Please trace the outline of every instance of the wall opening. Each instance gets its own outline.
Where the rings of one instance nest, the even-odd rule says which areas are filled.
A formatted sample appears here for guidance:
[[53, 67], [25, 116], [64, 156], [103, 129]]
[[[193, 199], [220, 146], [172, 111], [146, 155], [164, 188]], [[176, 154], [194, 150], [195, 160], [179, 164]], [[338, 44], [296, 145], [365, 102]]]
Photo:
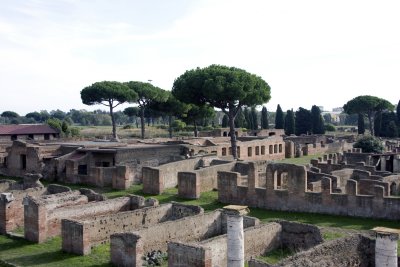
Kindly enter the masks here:
[[261, 155], [265, 155], [265, 146], [261, 146]]
[[274, 153], [278, 153], [278, 147], [275, 143], [274, 148]]
[[273, 154], [273, 146], [271, 145], [269, 145], [269, 154]]
[[83, 165], [78, 165], [78, 174], [81, 175], [87, 175], [87, 165], [85, 164]]
[[287, 189], [288, 178], [288, 174], [287, 172], [283, 172], [279, 174], [275, 170], [274, 177], [274, 189], [278, 189], [282, 190], [283, 189]]
[[282, 144], [279, 144], [279, 153], [282, 153]]
[[50, 135], [48, 134], [44, 134], [44, 140], [50, 140]]
[[261, 147], [257, 146], [255, 148], [255, 155], [259, 155], [260, 153], [260, 148]]
[[227, 155], [227, 151], [225, 147], [223, 147], [222, 150], [222, 156], [226, 156]]
[[252, 147], [248, 147], [248, 157], [251, 157], [252, 155]]
[[392, 182], [390, 186], [390, 196], [393, 196], [398, 195], [399, 191], [398, 193], [397, 187], [395, 182]]
[[20, 156], [21, 168], [23, 170], [27, 169], [26, 168], [26, 156], [25, 154], [21, 154]]

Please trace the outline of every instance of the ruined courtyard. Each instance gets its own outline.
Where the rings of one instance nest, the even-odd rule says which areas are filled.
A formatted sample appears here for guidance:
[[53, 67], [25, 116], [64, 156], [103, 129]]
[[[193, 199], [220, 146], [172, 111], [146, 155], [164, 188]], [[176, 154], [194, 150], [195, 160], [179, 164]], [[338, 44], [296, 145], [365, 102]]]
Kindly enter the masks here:
[[[324, 136], [283, 137], [282, 133], [270, 131], [254, 135], [238, 137], [239, 160], [233, 160], [229, 140], [222, 132], [204, 133], [206, 137], [179, 139], [163, 139], [134, 142], [106, 142], [16, 141], [2, 143], [0, 193], [0, 233], [12, 240], [21, 238], [45, 247], [50, 242], [57, 242], [55, 255], [86, 255], [85, 258], [96, 257], [101, 249], [105, 261], [117, 266], [138, 266], [151, 261], [154, 253], [169, 258], [163, 262], [165, 266], [230, 266], [229, 227], [231, 223], [229, 205], [249, 206], [250, 214], [241, 215], [243, 238], [243, 261], [254, 267], [271, 266], [320, 266], [326, 264], [341, 266], [373, 266], [380, 255], [376, 248], [384, 244], [392, 248], [391, 260], [397, 261], [398, 232], [391, 228], [398, 228], [400, 217], [400, 143], [387, 142], [386, 152], [380, 154], [362, 153], [361, 149], [353, 149], [351, 140]], [[372, 227], [359, 225], [358, 230], [343, 230], [328, 223], [329, 227], [297, 222], [296, 216], [302, 217], [304, 222], [314, 222], [311, 218], [317, 214], [326, 220], [346, 220], [328, 216], [346, 216], [379, 220], [366, 223]], [[275, 251], [285, 251], [288, 255], [275, 264], [264, 263], [261, 257]], [[303, 157], [314, 158], [304, 165], [280, 162]], [[290, 222], [266, 215], [272, 211], [287, 215]], [[6, 180], [6, 177], [21, 177]]]

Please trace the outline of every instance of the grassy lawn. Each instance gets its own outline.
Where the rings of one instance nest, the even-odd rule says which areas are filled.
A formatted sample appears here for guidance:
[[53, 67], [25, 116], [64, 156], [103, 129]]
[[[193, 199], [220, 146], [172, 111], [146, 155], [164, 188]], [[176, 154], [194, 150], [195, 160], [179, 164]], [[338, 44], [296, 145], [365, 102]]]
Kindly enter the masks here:
[[[0, 266], [6, 266], [1, 261], [9, 262], [21, 266], [109, 266], [109, 261], [110, 257], [108, 244], [102, 245], [95, 248], [89, 256], [79, 256], [61, 252], [61, 237], [54, 238], [42, 244], [34, 244], [21, 238], [13, 238], [0, 235], [0, 262]], [[264, 222], [280, 219], [308, 223], [324, 227], [337, 227], [346, 229], [367, 230], [377, 226], [382, 226], [394, 228], [399, 228], [399, 222], [384, 220], [378, 220], [318, 214], [293, 212], [272, 211], [255, 208], [251, 208], [250, 215], [258, 218]], [[158, 199], [160, 203], [164, 203], [172, 201], [201, 206], [207, 211], [211, 211], [217, 208], [222, 208], [224, 204], [217, 202], [218, 193], [214, 191], [203, 193], [200, 199], [196, 200], [188, 200], [177, 197], [177, 188], [166, 190], [162, 195], [150, 196]], [[142, 185], [135, 185], [127, 190], [100, 190], [110, 198], [124, 196], [127, 194], [136, 194], [151, 197], [142, 193]], [[277, 250], [271, 254], [261, 258], [274, 261], [286, 256], [286, 252]], [[342, 236], [342, 233], [328, 232], [324, 234], [324, 240], [331, 240]], [[73, 185], [74, 189], [85, 187], [88, 188], [88, 186]]]
[[61, 249], [61, 239], [59, 236], [41, 244], [35, 244], [20, 238], [9, 238], [0, 235], [0, 260], [20, 266], [85, 266], [111, 266], [109, 263], [109, 245], [102, 245], [95, 248], [92, 254], [85, 256], [79, 256], [62, 252]]
[[266, 254], [267, 255], [257, 257], [257, 259], [258, 259], [270, 264], [275, 264], [282, 260], [283, 259], [290, 256], [294, 254], [292, 251], [286, 248], [278, 248]]

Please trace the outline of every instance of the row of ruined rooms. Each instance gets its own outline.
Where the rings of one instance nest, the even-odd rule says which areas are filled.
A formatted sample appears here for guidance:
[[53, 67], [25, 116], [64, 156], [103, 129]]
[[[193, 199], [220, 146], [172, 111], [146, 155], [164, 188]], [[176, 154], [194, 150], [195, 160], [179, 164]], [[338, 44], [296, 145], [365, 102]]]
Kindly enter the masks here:
[[[143, 167], [143, 192], [149, 194], [161, 194], [166, 188], [177, 187], [179, 197], [192, 199], [199, 198], [202, 192], [218, 189], [219, 200], [224, 203], [242, 204], [264, 208], [329, 213], [339, 212], [343, 215], [360, 216], [391, 219], [397, 218], [400, 199], [396, 198], [400, 191], [400, 154], [390, 153], [382, 155], [374, 155], [363, 153], [356, 149], [350, 152], [329, 154], [311, 161], [311, 165], [303, 166], [263, 161], [225, 161], [215, 157], [201, 157], [172, 162], [154, 167]], [[95, 176], [109, 179], [114, 188], [118, 188], [118, 178], [123, 181], [124, 175], [118, 176], [111, 172], [104, 172]], [[81, 175], [80, 180], [66, 180], [67, 182], [83, 184], [91, 184], [89, 180], [83, 180], [88, 175]], [[387, 170], [388, 167], [397, 170], [397, 174]], [[109, 168], [99, 168], [103, 170], [113, 170]], [[339, 205], [340, 209], [334, 209], [335, 205]], [[125, 174], [125, 169], [120, 173]], [[364, 162], [358, 161], [362, 158]]]
[[[229, 210], [216, 210], [206, 214], [201, 207], [176, 203], [158, 204], [156, 200], [133, 195], [111, 199], [106, 199], [93, 191], [85, 189], [73, 191], [66, 187], [55, 185], [44, 188], [37, 181], [38, 175], [30, 175], [24, 182], [25, 190], [10, 190], [0, 186], [0, 233], [8, 233], [22, 226], [24, 230], [24, 237], [31, 241], [41, 243], [52, 237], [62, 236], [62, 250], [72, 254], [86, 255], [91, 253], [92, 248], [100, 244], [109, 243], [112, 263], [117, 266], [142, 266], [145, 253], [156, 250], [168, 252], [168, 266], [192, 266], [194, 262], [199, 266], [227, 266], [228, 248], [227, 238]], [[368, 266], [374, 263], [376, 242], [398, 241], [398, 235], [389, 233], [376, 235], [376, 239], [368, 235], [358, 235], [324, 243], [319, 229], [315, 226], [291, 222], [279, 221], [264, 224], [254, 217], [243, 216], [243, 228], [244, 258], [249, 261], [252, 257], [263, 255], [276, 249], [287, 248], [297, 254], [282, 261], [283, 265], [309, 266], [307, 259], [312, 257], [314, 262], [342, 265], [347, 261], [361, 261]], [[263, 264], [254, 260], [252, 264]], [[248, 265], [252, 266], [270, 266], [268, 265]], [[17, 186], [11, 182], [10, 186]]]
[[[247, 157], [249, 158], [253, 157], [253, 147], [254, 149], [254, 155], [257, 156], [262, 155], [266, 155], [266, 148], [265, 144], [260, 146], [251, 147], [247, 147]], [[267, 153], [271, 155], [274, 154], [280, 154], [284, 153], [283, 150], [283, 144], [275, 144], [273, 145], [271, 144]], [[228, 146], [230, 147], [222, 147], [221, 157], [222, 156], [232, 155], [232, 147]], [[237, 148], [237, 154], [238, 158], [241, 158], [241, 148], [239, 145]], [[227, 154], [227, 149], [229, 152], [229, 154]]]
[[[40, 173], [48, 180], [88, 182], [97, 186], [112, 186], [111, 177], [98, 177], [117, 175], [121, 180], [117, 188], [123, 189], [133, 184], [142, 182], [141, 167], [156, 167], [168, 163], [179, 161], [185, 164], [183, 159], [208, 155], [213, 155], [226, 160], [232, 160], [229, 138], [199, 138], [176, 142], [144, 144], [104, 143], [95, 142], [61, 143], [27, 143], [20, 141], [15, 141], [7, 146], [0, 146], [0, 163], [2, 167], [0, 171], [5, 175], [22, 177], [26, 172], [33, 173]], [[279, 160], [296, 156], [328, 152], [341, 152], [352, 148], [352, 144], [341, 140], [336, 142], [328, 143], [322, 146], [320, 142], [327, 142], [327, 137], [319, 136], [308, 136], [300, 139], [296, 136], [296, 143], [278, 136], [271, 137], [243, 138], [238, 138], [238, 152], [239, 160]]]

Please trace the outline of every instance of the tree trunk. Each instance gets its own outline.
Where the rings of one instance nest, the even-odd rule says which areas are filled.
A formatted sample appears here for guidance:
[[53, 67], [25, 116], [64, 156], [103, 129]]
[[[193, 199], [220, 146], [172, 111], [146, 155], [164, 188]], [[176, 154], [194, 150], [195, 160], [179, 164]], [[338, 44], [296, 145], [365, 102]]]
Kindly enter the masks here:
[[234, 159], [237, 159], [237, 144], [235, 130], [235, 126], [234, 121], [235, 117], [234, 110], [233, 108], [230, 108], [228, 114], [230, 131], [231, 143], [232, 155]]
[[369, 126], [370, 132], [372, 136], [375, 136], [374, 127], [374, 114], [370, 113], [368, 113]]
[[140, 115], [141, 119], [141, 138], [144, 139], [145, 135], [145, 128], [144, 113], [144, 107], [141, 107], [141, 117]]
[[169, 130], [168, 128], [169, 132], [169, 138], [172, 138], [172, 115], [170, 115], [168, 116]]
[[197, 124], [196, 120], [194, 120], [194, 137], [198, 137], [198, 131]]
[[113, 111], [113, 107], [111, 102], [110, 104], [110, 113], [112, 124], [112, 133], [113, 139], [118, 140], [116, 129], [116, 125], [114, 116]]

